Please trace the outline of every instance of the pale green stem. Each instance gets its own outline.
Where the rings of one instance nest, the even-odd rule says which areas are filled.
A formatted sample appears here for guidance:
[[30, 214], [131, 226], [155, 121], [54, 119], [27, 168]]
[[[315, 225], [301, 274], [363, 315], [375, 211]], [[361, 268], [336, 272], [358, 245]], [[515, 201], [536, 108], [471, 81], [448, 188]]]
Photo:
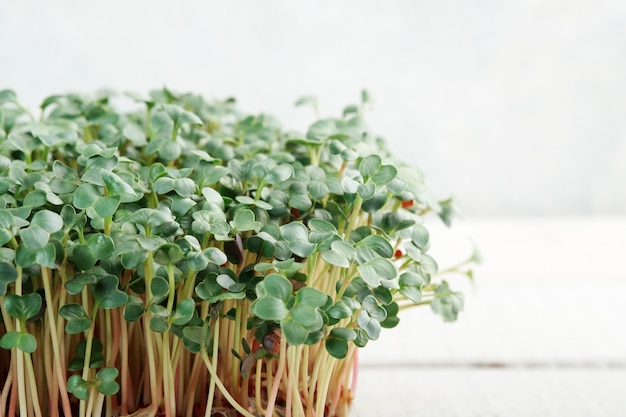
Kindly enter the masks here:
[[42, 268], [42, 278], [47, 308], [46, 309], [50, 330], [53, 352], [55, 360], [53, 361], [56, 368], [57, 380], [61, 397], [63, 412], [66, 417], [71, 417], [72, 413], [66, 386], [65, 376], [65, 372], [62, 366], [60, 346], [57, 331], [57, 324], [53, 297], [50, 284], [51, 280], [50, 270], [47, 268]]
[[206, 351], [202, 351], [202, 357], [212, 379], [215, 380], [215, 383], [222, 394], [230, 404], [236, 410], [245, 417], [256, 417], [238, 403], [230, 394], [226, 388], [223, 384], [216, 372], [207, 355]]

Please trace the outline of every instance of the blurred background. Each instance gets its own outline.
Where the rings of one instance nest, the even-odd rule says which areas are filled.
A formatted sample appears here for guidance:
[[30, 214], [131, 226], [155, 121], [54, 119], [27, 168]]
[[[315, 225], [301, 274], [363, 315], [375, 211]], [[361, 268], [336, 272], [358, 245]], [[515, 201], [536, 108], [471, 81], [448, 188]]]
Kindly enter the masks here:
[[456, 196], [465, 216], [604, 215], [626, 212], [626, 3], [618, 0], [438, 1], [188, 1], [177, 3], [165, 0], [88, 2], [75, 0], [43, 1], [0, 2], [0, 88], [13, 88], [24, 103], [34, 109], [46, 95], [62, 92], [93, 92], [100, 88], [142, 92], [162, 86], [181, 91], [195, 91], [214, 98], [236, 97], [245, 111], [274, 113], [286, 126], [304, 131], [313, 118], [312, 111], [292, 106], [301, 95], [317, 95], [323, 115], [338, 115], [345, 105], [356, 102], [363, 87], [369, 90], [376, 103], [368, 118], [375, 130], [388, 139], [391, 147], [401, 158], [421, 166], [438, 197]]
[[364, 87], [376, 101], [368, 119], [375, 131], [386, 137], [395, 155], [422, 168], [433, 191], [442, 199], [454, 194], [466, 219], [449, 230], [434, 222], [431, 229], [433, 255], [444, 268], [470, 256], [473, 240], [484, 256], [484, 264], [476, 270], [476, 287], [463, 276], [450, 277], [451, 286], [466, 293], [466, 307], [458, 322], [446, 326], [426, 308], [405, 314], [401, 324], [364, 350], [355, 416], [422, 415], [441, 417], [523, 416], [528, 417], [623, 417], [626, 406], [622, 388], [626, 377], [626, 334], [623, 329], [626, 276], [622, 262], [626, 239], [626, 4], [621, 0], [549, 0], [497, 1], [493, 0], [395, 1], [346, 0], [256, 1], [45, 1], [0, 2], [0, 88], [13, 88], [26, 106], [34, 110], [46, 95], [64, 92], [93, 92], [101, 88], [143, 93], [164, 86], [179, 92], [191, 91], [215, 98], [237, 97], [243, 111], [273, 113], [289, 128], [305, 131], [315, 116], [310, 109], [293, 106], [299, 96], [317, 95], [323, 116], [338, 116], [345, 105], [357, 102]]

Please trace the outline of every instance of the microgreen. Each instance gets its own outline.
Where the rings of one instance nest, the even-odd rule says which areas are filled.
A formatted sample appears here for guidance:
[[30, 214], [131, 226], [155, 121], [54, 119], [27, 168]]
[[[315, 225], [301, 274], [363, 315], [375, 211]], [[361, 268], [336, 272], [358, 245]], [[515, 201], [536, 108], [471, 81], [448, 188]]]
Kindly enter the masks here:
[[[111, 96], [54, 95], [43, 100], [37, 119], [21, 104], [13, 90], [0, 90], [0, 346], [0, 386], [4, 387], [0, 415], [58, 415], [84, 417], [106, 415], [187, 416], [235, 411], [242, 415], [282, 415], [276, 409], [289, 403], [291, 416], [348, 415], [356, 349], [384, 335], [384, 329], [397, 326], [401, 309], [426, 304], [446, 321], [454, 321], [463, 307], [463, 295], [451, 289], [441, 275], [460, 272], [472, 277], [470, 267], [477, 257], [442, 272], [429, 254], [430, 242], [426, 222], [434, 213], [448, 225], [455, 211], [454, 200], [436, 201], [425, 186], [420, 170], [391, 157], [382, 140], [371, 131], [363, 118], [372, 98], [363, 91], [360, 104], [347, 106], [340, 117], [315, 120], [303, 134], [284, 131], [274, 116], [242, 114], [232, 99], [211, 102], [195, 94], [178, 94], [163, 88], [143, 97], [129, 93], [136, 110], [118, 111]], [[318, 111], [317, 100], [308, 96], [296, 102]]]

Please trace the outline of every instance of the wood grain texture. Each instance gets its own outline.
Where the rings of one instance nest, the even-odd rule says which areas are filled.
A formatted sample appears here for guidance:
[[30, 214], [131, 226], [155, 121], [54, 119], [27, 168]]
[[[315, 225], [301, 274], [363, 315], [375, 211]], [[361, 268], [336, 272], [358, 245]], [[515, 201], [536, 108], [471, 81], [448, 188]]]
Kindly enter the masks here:
[[390, 370], [364, 368], [361, 373], [360, 384], [352, 413], [353, 417], [399, 416], [414, 417], [623, 417], [626, 413], [626, 397], [623, 390], [626, 385], [626, 370], [604, 369], [600, 370], [518, 369], [394, 369]]

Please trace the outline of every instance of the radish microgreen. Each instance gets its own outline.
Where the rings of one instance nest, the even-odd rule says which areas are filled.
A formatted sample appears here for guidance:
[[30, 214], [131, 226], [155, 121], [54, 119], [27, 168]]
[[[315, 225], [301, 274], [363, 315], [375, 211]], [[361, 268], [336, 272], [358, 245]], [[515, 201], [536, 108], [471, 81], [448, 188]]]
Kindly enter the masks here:
[[[464, 273], [471, 277], [471, 266], [476, 257], [440, 273], [437, 263], [428, 253], [430, 245], [426, 225], [432, 212], [448, 224], [455, 211], [454, 200], [437, 201], [425, 186], [421, 171], [391, 156], [383, 141], [368, 128], [363, 116], [372, 99], [363, 91], [360, 104], [347, 106], [340, 117], [315, 120], [304, 134], [284, 130], [273, 116], [243, 114], [232, 99], [212, 102], [194, 94], [178, 94], [163, 88], [146, 96], [127, 95], [136, 102], [119, 111], [112, 96], [55, 95], [45, 99], [36, 118], [20, 103], [12, 90], [0, 90], [0, 388], [0, 415], [85, 417], [106, 415], [185, 416], [239, 413], [244, 416], [275, 415], [310, 416], [346, 416], [354, 393], [351, 389], [358, 350], [400, 323], [399, 311], [424, 304], [448, 321], [455, 320], [463, 307], [463, 296], [442, 279], [442, 273]], [[317, 100], [308, 96], [296, 102], [319, 111]]]

